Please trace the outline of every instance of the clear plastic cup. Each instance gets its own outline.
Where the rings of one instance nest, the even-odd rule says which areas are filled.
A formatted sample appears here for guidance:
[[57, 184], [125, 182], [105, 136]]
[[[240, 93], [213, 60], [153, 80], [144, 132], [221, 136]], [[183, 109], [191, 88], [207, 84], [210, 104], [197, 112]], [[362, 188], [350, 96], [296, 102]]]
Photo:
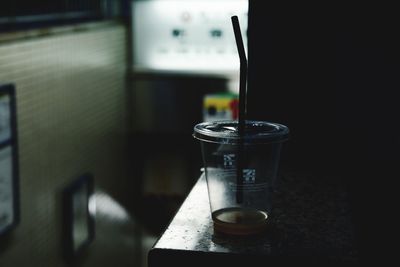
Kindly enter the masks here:
[[193, 136], [200, 141], [204, 167], [214, 228], [215, 232], [233, 235], [249, 235], [259, 233], [266, 229], [267, 221], [271, 211], [271, 194], [277, 174], [282, 143], [288, 139], [289, 129], [285, 125], [263, 121], [246, 121], [244, 133], [241, 137], [238, 132], [238, 121], [215, 121], [199, 123], [195, 126]]

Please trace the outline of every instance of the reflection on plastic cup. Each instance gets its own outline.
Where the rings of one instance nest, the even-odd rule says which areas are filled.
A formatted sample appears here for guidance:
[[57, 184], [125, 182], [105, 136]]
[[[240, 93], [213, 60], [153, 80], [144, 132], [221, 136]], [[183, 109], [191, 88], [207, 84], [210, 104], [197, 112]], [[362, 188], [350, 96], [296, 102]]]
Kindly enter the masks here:
[[211, 212], [215, 231], [227, 234], [238, 235], [249, 235], [259, 233], [265, 230], [268, 217], [271, 211], [271, 195], [277, 173], [282, 143], [288, 139], [289, 129], [281, 124], [262, 121], [246, 121], [245, 133], [242, 137], [238, 133], [238, 121], [215, 121], [197, 124], [194, 128], [194, 137], [200, 141], [204, 167], [207, 183]]

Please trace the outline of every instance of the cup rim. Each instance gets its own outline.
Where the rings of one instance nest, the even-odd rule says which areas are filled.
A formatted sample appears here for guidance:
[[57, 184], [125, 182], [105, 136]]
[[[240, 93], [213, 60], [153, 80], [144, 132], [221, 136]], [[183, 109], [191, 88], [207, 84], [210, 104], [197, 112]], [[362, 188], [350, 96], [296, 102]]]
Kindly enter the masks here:
[[228, 120], [223, 120], [219, 121], [203, 122], [194, 126], [193, 137], [201, 141], [205, 142], [236, 145], [237, 144], [261, 144], [278, 143], [286, 141], [289, 137], [289, 128], [282, 124], [268, 121], [250, 120], [246, 120], [244, 135], [239, 135], [238, 130], [238, 121]]

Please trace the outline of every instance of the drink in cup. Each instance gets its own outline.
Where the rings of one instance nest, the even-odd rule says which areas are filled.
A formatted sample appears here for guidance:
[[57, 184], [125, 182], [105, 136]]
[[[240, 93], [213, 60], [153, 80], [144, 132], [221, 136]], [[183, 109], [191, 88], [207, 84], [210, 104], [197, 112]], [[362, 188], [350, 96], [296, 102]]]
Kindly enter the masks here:
[[233, 235], [249, 235], [259, 233], [265, 230], [271, 210], [271, 196], [278, 169], [281, 147], [283, 142], [288, 139], [289, 129], [281, 124], [262, 121], [245, 121], [244, 131], [239, 135], [239, 121], [223, 121], [205, 122], [197, 124], [194, 128], [193, 136], [200, 141], [212, 217], [215, 232]]

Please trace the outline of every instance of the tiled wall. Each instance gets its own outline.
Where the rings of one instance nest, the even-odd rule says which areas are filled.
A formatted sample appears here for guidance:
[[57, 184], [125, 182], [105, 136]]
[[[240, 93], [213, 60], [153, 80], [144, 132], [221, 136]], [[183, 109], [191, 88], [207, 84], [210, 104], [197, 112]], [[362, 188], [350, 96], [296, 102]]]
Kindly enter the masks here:
[[126, 53], [126, 27], [115, 23], [86, 28], [81, 27], [79, 31], [67, 31], [62, 33], [26, 39], [0, 41], [0, 83], [15, 82], [17, 99], [17, 116], [20, 163], [20, 196], [21, 222], [6, 240], [0, 240], [0, 266], [64, 266], [61, 257], [61, 215], [60, 190], [70, 181], [88, 170], [94, 174], [96, 186], [108, 192], [116, 198], [124, 198], [120, 194], [126, 183], [126, 142], [127, 124]]

